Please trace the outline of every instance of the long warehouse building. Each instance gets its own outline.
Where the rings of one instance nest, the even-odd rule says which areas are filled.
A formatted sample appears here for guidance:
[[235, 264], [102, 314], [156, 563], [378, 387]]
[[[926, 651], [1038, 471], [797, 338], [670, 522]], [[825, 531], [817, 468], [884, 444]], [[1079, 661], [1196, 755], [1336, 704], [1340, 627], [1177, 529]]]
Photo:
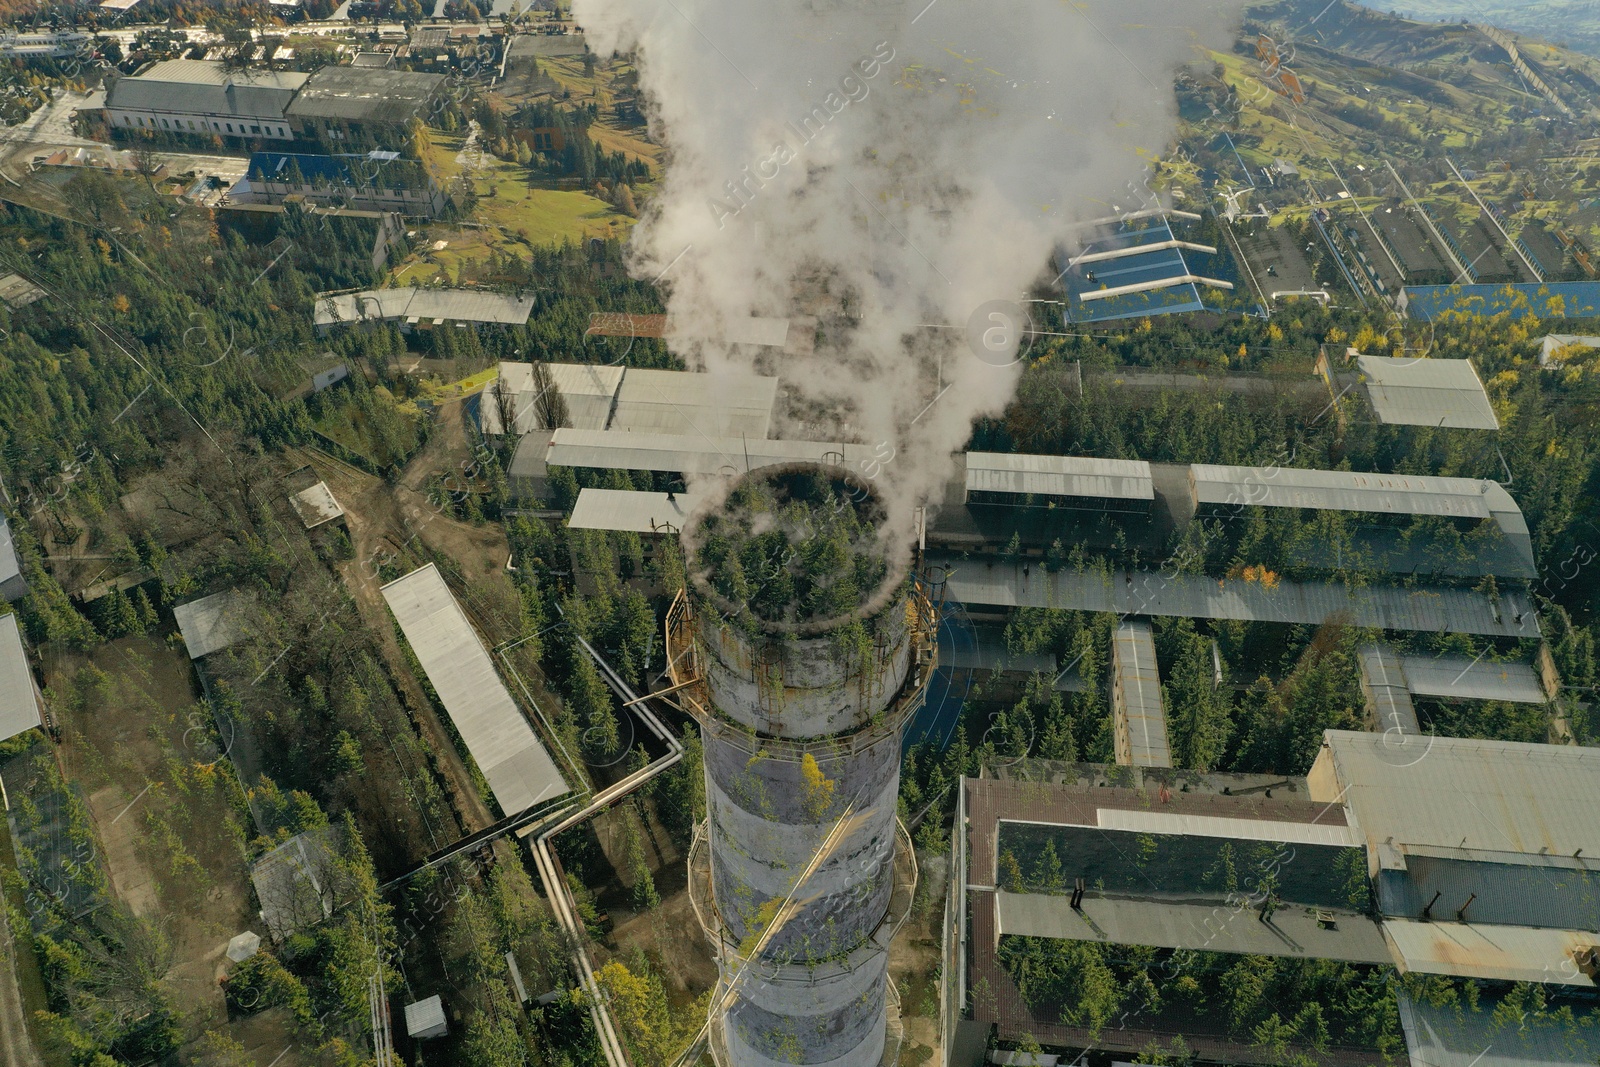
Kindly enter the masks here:
[[510, 817], [571, 790], [524, 714], [513, 701], [481, 641], [435, 566], [431, 563], [382, 587], [383, 595], [458, 733], [487, 781], [503, 813]]

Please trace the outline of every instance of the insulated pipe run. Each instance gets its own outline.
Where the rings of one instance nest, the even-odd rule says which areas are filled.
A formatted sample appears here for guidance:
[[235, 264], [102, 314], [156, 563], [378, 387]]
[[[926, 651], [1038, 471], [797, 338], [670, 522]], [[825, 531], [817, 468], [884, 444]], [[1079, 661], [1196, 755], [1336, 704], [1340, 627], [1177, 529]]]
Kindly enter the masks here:
[[683, 745], [648, 707], [587, 641], [574, 632], [573, 636], [594, 661], [611, 688], [637, 711], [651, 731], [667, 745], [670, 752], [597, 794], [590, 803], [567, 816], [536, 839], [532, 851], [547, 897], [571, 948], [572, 963], [584, 991], [608, 1067], [630, 1067], [630, 1063], [593, 972], [585, 947], [587, 932], [575, 916], [574, 907], [551, 846], [554, 836], [583, 822], [626, 797], [683, 759]]

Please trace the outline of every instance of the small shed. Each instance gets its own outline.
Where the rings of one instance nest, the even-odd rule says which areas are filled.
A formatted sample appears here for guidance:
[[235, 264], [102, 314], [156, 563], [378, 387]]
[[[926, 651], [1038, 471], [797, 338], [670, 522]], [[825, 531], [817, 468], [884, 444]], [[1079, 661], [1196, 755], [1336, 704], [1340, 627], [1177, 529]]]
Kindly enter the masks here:
[[312, 386], [313, 392], [320, 392], [349, 377], [350, 373], [347, 363], [338, 363], [333, 366], [314, 374], [312, 378]]
[[235, 590], [228, 590], [174, 607], [174, 615], [187, 650], [192, 660], [197, 660], [238, 643], [247, 636], [242, 616], [249, 602], [245, 595]]
[[340, 874], [337, 855], [341, 841], [339, 828], [328, 826], [300, 833], [258, 859], [251, 868], [251, 879], [261, 906], [260, 915], [274, 939], [280, 942], [299, 931], [313, 926], [332, 915]]
[[42, 288], [15, 273], [0, 274], [0, 297], [13, 311], [43, 298], [46, 294]]
[[404, 1012], [408, 1036], [413, 1039], [426, 1039], [447, 1036], [448, 1026], [441, 997], [435, 995], [423, 1000], [405, 1005]]
[[311, 530], [344, 518], [344, 512], [324, 481], [317, 481], [312, 485], [291, 495], [290, 500], [306, 529]]

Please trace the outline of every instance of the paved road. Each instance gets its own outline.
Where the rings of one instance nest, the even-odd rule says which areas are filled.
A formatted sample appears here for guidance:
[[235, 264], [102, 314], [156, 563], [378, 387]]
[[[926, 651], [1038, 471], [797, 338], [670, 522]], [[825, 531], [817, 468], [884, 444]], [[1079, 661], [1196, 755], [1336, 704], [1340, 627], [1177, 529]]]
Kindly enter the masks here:
[[[86, 148], [102, 154], [112, 150], [114, 146], [80, 137], [71, 128], [72, 113], [89, 94], [71, 92], [60, 92], [19, 126], [0, 128], [0, 165], [8, 164], [19, 177], [35, 157], [52, 153], [60, 148]], [[249, 159], [245, 156], [174, 152], [158, 152], [172, 174], [194, 173], [198, 176], [216, 176], [229, 186], [246, 174]]]

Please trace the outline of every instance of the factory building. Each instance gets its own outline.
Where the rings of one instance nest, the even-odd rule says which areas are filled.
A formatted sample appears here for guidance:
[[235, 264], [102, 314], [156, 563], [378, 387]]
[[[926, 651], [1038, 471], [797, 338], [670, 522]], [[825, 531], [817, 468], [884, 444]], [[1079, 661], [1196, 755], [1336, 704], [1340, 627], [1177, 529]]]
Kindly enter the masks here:
[[[1164, 981], [1185, 974], [1214, 986], [1240, 957], [1336, 962], [1393, 990], [1411, 1065], [1467, 1064], [1493, 1044], [1496, 1064], [1592, 1064], [1600, 1042], [1558, 1020], [1492, 1027], [1496, 1007], [1518, 982], [1541, 985], [1549, 1013], [1566, 1004], [1582, 1014], [1594, 1005], [1600, 954], [1600, 834], [1591, 809], [1600, 784], [1600, 749], [1432, 737], [1401, 746], [1383, 732], [1328, 731], [1308, 776], [1287, 778], [1036, 761], [995, 768], [960, 785], [944, 943], [945, 1067], [976, 1067], [996, 1041], [1003, 1048], [1034, 1041], [1065, 1058], [1085, 1048], [1127, 1057], [1172, 1046], [1175, 1033], [1200, 1062], [1278, 1064], [1285, 1050], [1265, 1048], [1230, 1026], [1222, 1012], [1138, 998], [1109, 1026], [1077, 1025], [1015, 964], [1027, 943], [1077, 942], [1109, 959], [1155, 958]], [[1394, 973], [1476, 981], [1481, 997], [1473, 1006], [1442, 1007], [1410, 999]], [[1393, 1053], [1336, 1031], [1315, 1050], [1288, 1045], [1320, 1062], [1393, 1063]], [[1488, 1043], [1469, 1048], [1471, 1034], [1488, 1034]]]
[[446, 200], [444, 192], [419, 163], [398, 157], [397, 153], [376, 151], [363, 154], [326, 155], [274, 152], [253, 153], [246, 175], [227, 192], [230, 203], [280, 205], [291, 197], [320, 206], [369, 211], [396, 212], [409, 216], [433, 218], [444, 211]]
[[348, 151], [393, 148], [403, 143], [409, 121], [416, 116], [426, 119], [439, 107], [445, 76], [371, 67], [329, 66], [312, 73], [233, 68], [216, 61], [176, 59], [158, 62], [136, 75], [108, 78], [104, 100], [82, 110], [86, 114], [97, 114], [113, 131], [231, 138], [273, 142], [311, 141]]
[[408, 125], [414, 117], [429, 121], [443, 104], [446, 75], [370, 67], [326, 66], [309, 77], [287, 107], [285, 116], [295, 137], [348, 151], [397, 147], [404, 143]]
[[176, 59], [163, 61], [134, 76], [109, 78], [103, 110], [107, 122], [114, 130], [286, 141], [294, 140], [293, 124], [285, 117], [290, 103], [312, 75], [294, 72], [231, 69], [220, 62]]
[[351, 293], [319, 294], [314, 311], [314, 326], [320, 334], [342, 324], [395, 324], [405, 333], [448, 326], [466, 327], [513, 326], [525, 324], [532, 312], [536, 297], [472, 289], [435, 289], [413, 286]]

